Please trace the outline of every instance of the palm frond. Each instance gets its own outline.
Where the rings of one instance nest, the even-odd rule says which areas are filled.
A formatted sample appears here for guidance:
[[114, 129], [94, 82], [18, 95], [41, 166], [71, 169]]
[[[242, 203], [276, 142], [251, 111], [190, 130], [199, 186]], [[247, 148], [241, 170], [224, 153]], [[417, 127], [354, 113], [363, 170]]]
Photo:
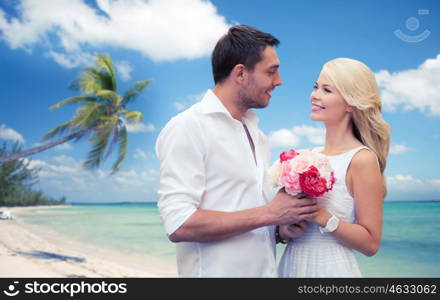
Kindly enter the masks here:
[[121, 125], [123, 125], [122, 121], [118, 119], [115, 124], [114, 127], [110, 144], [104, 157], [104, 159], [107, 159], [109, 155], [113, 152], [114, 145], [118, 142], [119, 136], [119, 132]]
[[126, 157], [128, 146], [128, 142], [127, 129], [124, 123], [120, 126], [118, 140], [119, 145], [118, 154], [118, 158], [114, 165], [113, 164], [111, 175], [115, 174], [121, 167]]
[[131, 88], [127, 91], [123, 97], [123, 99], [121, 105], [123, 107], [125, 107], [130, 101], [134, 100], [136, 96], [140, 94], [144, 88], [151, 84], [152, 80], [146, 80], [142, 81], [139, 81]]
[[94, 144], [92, 148], [88, 153], [87, 159], [84, 163], [84, 168], [91, 169], [99, 167], [106, 149], [109, 140], [109, 136], [111, 135], [113, 127], [107, 126], [97, 132], [96, 137], [92, 140], [94, 140]]
[[137, 123], [143, 120], [143, 115], [141, 112], [137, 111], [131, 111], [125, 110], [124, 117], [129, 123]]
[[117, 115], [105, 115], [101, 117], [100, 116], [100, 121], [108, 122], [109, 121], [114, 123], [118, 121], [119, 119]]
[[96, 69], [100, 71], [100, 73], [104, 73], [108, 75], [106, 77], [107, 83], [107, 88], [110, 90], [117, 91], [117, 85], [115, 69], [112, 60], [108, 54], [105, 54], [101, 55], [97, 55], [96, 59], [98, 68]]
[[111, 131], [113, 130], [120, 120], [117, 116], [113, 115], [107, 115], [100, 118], [99, 119], [98, 124], [94, 129], [94, 133], [95, 133], [94, 137], [90, 138], [89, 141], [94, 143], [98, 141], [101, 137], [107, 133], [105, 132]]
[[84, 94], [93, 94], [101, 90], [108, 90], [117, 91], [117, 84], [114, 66], [112, 61], [109, 55], [97, 55], [96, 60], [95, 66], [87, 68], [81, 72], [78, 80], [71, 86], [78, 87]]
[[78, 96], [74, 97], [70, 97], [63, 100], [49, 107], [50, 110], [56, 109], [66, 104], [71, 103], [75, 103], [92, 104], [96, 103], [97, 101], [96, 97], [88, 96]]
[[77, 109], [77, 111], [75, 115], [70, 122], [75, 127], [79, 129], [84, 129], [94, 125], [98, 124], [100, 118], [106, 114], [106, 106], [98, 103], [94, 103], [96, 104], [81, 107]]
[[100, 98], [105, 100], [107, 104], [108, 103], [111, 104], [116, 107], [120, 104], [122, 100], [120, 95], [116, 92], [111, 90], [100, 90], [96, 92], [96, 96]]
[[86, 68], [85, 70], [81, 72], [78, 78], [75, 83], [75, 84], [83, 94], [93, 94], [102, 89], [102, 80], [101, 80], [99, 72], [95, 71], [97, 70], [93, 68]]
[[43, 138], [42, 136], [42, 141], [45, 141], [54, 137], [61, 134], [72, 127], [72, 125], [71, 120], [60, 125], [44, 134]]

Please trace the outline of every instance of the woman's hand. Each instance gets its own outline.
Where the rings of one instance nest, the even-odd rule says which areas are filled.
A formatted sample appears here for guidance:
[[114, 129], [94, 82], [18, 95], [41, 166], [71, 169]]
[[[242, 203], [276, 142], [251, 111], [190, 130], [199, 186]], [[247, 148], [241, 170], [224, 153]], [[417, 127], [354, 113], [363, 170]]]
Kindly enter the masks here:
[[320, 208], [315, 218], [314, 217], [311, 221], [317, 224], [322, 227], [325, 227], [332, 214], [325, 209], [324, 208]]

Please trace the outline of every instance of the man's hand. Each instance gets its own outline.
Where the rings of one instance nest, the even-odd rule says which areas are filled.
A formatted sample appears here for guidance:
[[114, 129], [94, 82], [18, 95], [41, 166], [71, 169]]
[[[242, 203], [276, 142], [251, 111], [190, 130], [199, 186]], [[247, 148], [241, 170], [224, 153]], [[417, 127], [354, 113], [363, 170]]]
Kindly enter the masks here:
[[318, 212], [318, 208], [316, 199], [305, 198], [299, 199], [289, 195], [283, 190], [285, 189], [280, 189], [276, 195], [271, 202], [267, 205], [273, 221], [272, 224], [287, 225], [297, 223], [306, 220], [312, 220], [316, 217]]
[[300, 222], [295, 224], [285, 225], [280, 225], [279, 228], [279, 234], [281, 238], [282, 239], [287, 241], [302, 236], [308, 227], [308, 225], [309, 225], [307, 221], [302, 221]]

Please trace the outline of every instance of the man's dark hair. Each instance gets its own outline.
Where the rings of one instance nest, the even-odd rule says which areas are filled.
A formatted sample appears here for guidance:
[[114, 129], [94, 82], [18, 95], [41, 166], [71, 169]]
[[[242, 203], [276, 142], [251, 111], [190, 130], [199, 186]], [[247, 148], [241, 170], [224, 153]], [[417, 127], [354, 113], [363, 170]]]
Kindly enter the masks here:
[[227, 78], [234, 67], [238, 64], [243, 64], [248, 70], [252, 71], [257, 63], [262, 60], [262, 53], [266, 46], [276, 46], [280, 43], [279, 40], [272, 35], [246, 25], [238, 25], [230, 28], [227, 33], [218, 41], [212, 53], [211, 60], [214, 79], [215, 84], [220, 83]]

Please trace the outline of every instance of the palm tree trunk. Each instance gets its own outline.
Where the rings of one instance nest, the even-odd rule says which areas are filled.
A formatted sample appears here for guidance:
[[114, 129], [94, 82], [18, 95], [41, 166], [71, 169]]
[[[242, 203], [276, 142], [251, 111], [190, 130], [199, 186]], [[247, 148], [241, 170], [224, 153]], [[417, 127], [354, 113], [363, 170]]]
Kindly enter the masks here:
[[0, 157], [0, 163], [2, 163], [13, 160], [25, 157], [41, 152], [58, 145], [66, 142], [70, 140], [82, 137], [90, 128], [88, 128], [78, 132], [45, 144], [40, 146], [35, 147], [24, 151], [7, 155], [3, 156]]

